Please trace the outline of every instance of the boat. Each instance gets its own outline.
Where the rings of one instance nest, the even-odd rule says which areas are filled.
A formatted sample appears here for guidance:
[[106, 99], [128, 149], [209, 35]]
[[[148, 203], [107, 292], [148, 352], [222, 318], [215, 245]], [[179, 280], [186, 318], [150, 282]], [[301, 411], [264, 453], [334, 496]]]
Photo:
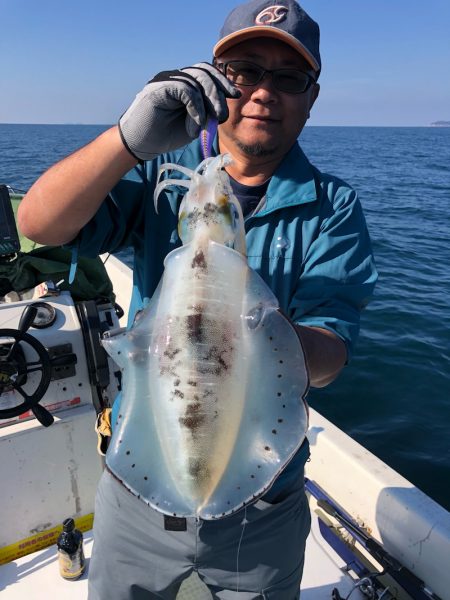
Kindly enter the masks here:
[[[0, 302], [0, 433], [2, 492], [0, 498], [0, 591], [4, 600], [28, 599], [39, 600], [87, 598], [88, 565], [93, 543], [94, 502], [96, 487], [104, 466], [101, 440], [95, 430], [99, 410], [112, 404], [121, 386], [121, 371], [104, 352], [99, 340], [105, 332], [125, 326], [132, 287], [132, 270], [115, 256], [102, 256], [101, 260], [112, 283], [115, 299], [92, 298], [79, 301], [56, 280]], [[301, 587], [301, 600], [349, 599], [450, 600], [450, 513], [317, 412], [310, 408], [309, 438], [312, 455], [306, 466], [305, 482], [312, 518], [312, 527], [307, 543], [304, 575]], [[69, 517], [74, 518], [76, 526], [83, 531], [87, 570], [77, 581], [68, 581], [59, 575], [56, 540], [62, 529], [62, 522]], [[194, 571], [183, 584], [177, 597], [181, 600], [207, 600], [212, 596]], [[4, 187], [3, 200], [20, 201], [21, 194]], [[8, 231], [0, 230], [4, 237], [11, 236], [11, 225]]]

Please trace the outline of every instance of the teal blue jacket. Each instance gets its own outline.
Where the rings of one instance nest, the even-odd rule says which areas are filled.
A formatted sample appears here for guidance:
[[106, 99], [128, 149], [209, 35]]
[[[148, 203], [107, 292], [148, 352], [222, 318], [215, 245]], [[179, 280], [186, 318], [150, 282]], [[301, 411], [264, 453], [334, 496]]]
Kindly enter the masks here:
[[[345, 342], [349, 356], [353, 353], [359, 330], [360, 313], [371, 297], [377, 276], [365, 220], [356, 192], [347, 184], [333, 176], [322, 173], [310, 164], [299, 146], [295, 144], [272, 177], [265, 198], [256, 213], [247, 217], [245, 224], [249, 266], [259, 273], [278, 298], [281, 308], [295, 323], [321, 327], [333, 331]], [[181, 245], [177, 230], [177, 210], [186, 188], [165, 191], [160, 195], [157, 215], [154, 208], [153, 193], [159, 165], [169, 161], [194, 169], [202, 159], [200, 146], [196, 141], [181, 150], [161, 157], [131, 171], [117, 184], [92, 220], [80, 232], [80, 254], [90, 256], [105, 252], [115, 252], [128, 248], [134, 249], [134, 286], [130, 309], [130, 318], [152, 298], [163, 272], [163, 261], [168, 252]]]
[[[322, 173], [310, 164], [299, 145], [295, 144], [272, 176], [265, 196], [256, 211], [245, 220], [248, 263], [265, 281], [277, 296], [281, 308], [294, 323], [324, 328], [335, 332], [346, 344], [348, 356], [352, 355], [359, 330], [360, 313], [371, 297], [377, 276], [367, 227], [357, 194], [350, 186], [333, 176]], [[136, 311], [145, 306], [155, 291], [163, 272], [163, 260], [170, 251], [181, 245], [177, 230], [177, 212], [185, 188], [165, 190], [159, 197], [157, 214], [152, 200], [159, 166], [167, 161], [194, 169], [202, 160], [200, 144], [195, 141], [184, 148], [139, 166], [126, 175], [111, 192], [94, 217], [81, 231], [78, 239], [80, 254], [90, 256], [132, 248], [134, 252], [134, 284], [130, 310], [130, 324]], [[271, 491], [275, 493], [299, 473], [309, 453], [305, 443]]]

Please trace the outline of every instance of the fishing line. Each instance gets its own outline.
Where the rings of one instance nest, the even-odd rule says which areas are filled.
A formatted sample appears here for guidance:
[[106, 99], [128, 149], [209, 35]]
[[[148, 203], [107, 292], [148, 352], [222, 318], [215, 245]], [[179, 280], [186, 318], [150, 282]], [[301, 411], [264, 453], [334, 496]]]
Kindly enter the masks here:
[[241, 523], [242, 525], [242, 529], [238, 545], [236, 561], [236, 593], [240, 592], [239, 591], [240, 578], [239, 567], [239, 558], [241, 546], [245, 529], [245, 527], [248, 522], [247, 517], [246, 519], [247, 511], [247, 506], [245, 506], [244, 509], [244, 517]]

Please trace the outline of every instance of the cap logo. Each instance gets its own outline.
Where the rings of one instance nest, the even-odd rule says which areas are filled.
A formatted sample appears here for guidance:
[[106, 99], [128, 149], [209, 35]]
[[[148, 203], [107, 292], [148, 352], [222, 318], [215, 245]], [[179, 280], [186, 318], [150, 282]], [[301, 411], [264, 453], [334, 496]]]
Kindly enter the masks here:
[[268, 7], [262, 11], [258, 14], [255, 20], [255, 25], [272, 25], [280, 22], [286, 19], [286, 16], [288, 12], [288, 7], [281, 5], [274, 5]]

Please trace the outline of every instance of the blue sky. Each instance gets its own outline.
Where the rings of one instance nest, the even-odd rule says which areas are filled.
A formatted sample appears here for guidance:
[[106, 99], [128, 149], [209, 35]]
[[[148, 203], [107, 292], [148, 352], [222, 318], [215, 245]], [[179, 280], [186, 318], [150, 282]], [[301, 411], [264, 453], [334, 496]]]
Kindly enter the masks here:
[[[159, 70], [180, 67], [210, 58], [212, 49], [225, 16], [238, 2], [234, 0], [74, 0], [0, 0], [0, 123], [114, 123], [148, 79]], [[446, 0], [376, 0], [302, 0], [301, 5], [320, 23], [322, 40], [321, 49], [323, 66], [321, 94], [309, 121], [310, 125], [374, 125], [425, 126], [436, 120], [450, 120], [450, 2]]]

